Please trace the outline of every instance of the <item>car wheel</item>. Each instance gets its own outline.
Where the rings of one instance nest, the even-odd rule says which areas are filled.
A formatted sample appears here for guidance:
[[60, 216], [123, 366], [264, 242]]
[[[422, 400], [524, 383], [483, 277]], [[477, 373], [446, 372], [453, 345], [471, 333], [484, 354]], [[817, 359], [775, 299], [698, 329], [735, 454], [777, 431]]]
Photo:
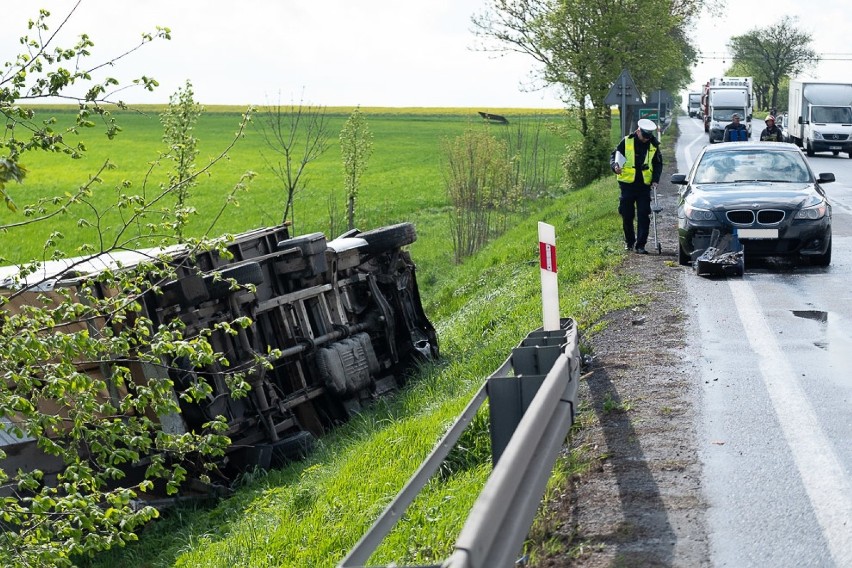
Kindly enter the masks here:
[[681, 266], [688, 266], [691, 261], [691, 257], [683, 250], [682, 245], [678, 244], [678, 261]]
[[831, 241], [830, 241], [827, 249], [824, 254], [813, 257], [812, 264], [824, 267], [829, 266], [831, 261], [832, 247]]
[[849, 152], [848, 153], [848, 158], [852, 159], [852, 151], [851, 151]]
[[399, 223], [401, 224], [392, 225], [367, 231], [356, 235], [356, 237], [364, 239], [368, 244], [361, 249], [366, 252], [372, 254], [381, 252], [413, 243], [416, 239], [416, 232], [413, 224], [409, 223]]

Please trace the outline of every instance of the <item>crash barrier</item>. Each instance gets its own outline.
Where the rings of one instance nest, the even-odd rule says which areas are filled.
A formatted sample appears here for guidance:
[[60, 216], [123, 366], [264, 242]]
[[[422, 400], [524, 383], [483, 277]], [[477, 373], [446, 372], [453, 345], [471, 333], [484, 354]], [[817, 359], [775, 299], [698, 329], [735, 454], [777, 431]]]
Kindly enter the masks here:
[[[181, 412], [157, 416], [164, 428], [176, 433], [203, 432], [206, 423], [216, 417], [224, 418], [231, 443], [217, 468], [214, 483], [226, 484], [238, 474], [254, 467], [270, 468], [304, 456], [317, 438], [384, 394], [403, 385], [407, 371], [415, 362], [438, 357], [436, 332], [422, 309], [413, 262], [405, 247], [417, 239], [413, 224], [402, 223], [361, 232], [353, 231], [328, 242], [321, 232], [291, 238], [286, 225], [257, 229], [233, 236], [226, 244], [227, 254], [219, 250], [191, 251], [178, 247], [168, 250], [129, 251], [46, 263], [22, 280], [17, 267], [0, 267], [0, 294], [8, 299], [0, 312], [19, 313], [31, 306], [44, 305], [45, 297], [57, 294], [63, 288], [106, 299], [121, 294], [100, 284], [96, 275], [105, 270], [116, 270], [158, 262], [171, 266], [167, 281], [154, 269], [139, 299], [138, 315], [147, 318], [154, 329], [180, 321], [186, 338], [206, 334], [213, 351], [227, 356], [228, 368], [216, 363], [194, 368], [184, 356], [157, 361], [129, 354], [76, 369], [108, 380], [119, 367], [126, 367], [135, 384], [144, 384], [151, 378], [169, 379], [178, 391], [198, 382], [209, 383], [211, 395], [194, 403], [181, 399]], [[6, 472], [42, 468], [49, 477], [63, 466], [45, 455], [30, 455], [24, 450], [37, 444], [32, 438], [12, 436], [0, 422], [0, 447], [9, 455], [0, 465]], [[246, 396], [236, 396], [226, 378], [236, 370], [243, 372], [251, 388]], [[111, 325], [107, 318], [90, 319], [91, 333], [102, 333], [100, 327]], [[233, 334], [222, 324], [244, 319], [250, 323]]]
[[577, 331], [573, 319], [562, 317], [558, 330], [532, 332], [515, 348], [500, 368], [491, 374], [431, 453], [370, 529], [339, 564], [338, 568], [362, 567], [401, 517], [455, 445], [487, 397], [490, 407], [490, 422], [494, 468], [472, 509], [457, 540], [452, 554], [441, 566], [447, 568], [496, 568], [513, 566], [528, 533], [556, 459], [574, 419], [580, 362]]

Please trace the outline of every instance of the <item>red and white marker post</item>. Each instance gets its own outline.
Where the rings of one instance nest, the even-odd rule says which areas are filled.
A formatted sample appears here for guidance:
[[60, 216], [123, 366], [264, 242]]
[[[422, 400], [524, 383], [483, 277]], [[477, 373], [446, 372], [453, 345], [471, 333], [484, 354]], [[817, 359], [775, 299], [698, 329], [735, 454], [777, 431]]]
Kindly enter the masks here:
[[555, 230], [553, 226], [539, 221], [538, 228], [540, 255], [543, 318], [543, 331], [559, 330], [560, 325], [556, 254], [555, 235]]

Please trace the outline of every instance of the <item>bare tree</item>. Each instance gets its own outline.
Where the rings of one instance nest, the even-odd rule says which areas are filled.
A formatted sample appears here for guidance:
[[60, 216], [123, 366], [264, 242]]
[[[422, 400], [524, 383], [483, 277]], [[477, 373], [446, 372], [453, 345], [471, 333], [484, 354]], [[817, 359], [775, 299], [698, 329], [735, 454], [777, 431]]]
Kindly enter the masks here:
[[812, 39], [811, 35], [799, 29], [796, 25], [797, 18], [785, 15], [779, 22], [766, 28], [755, 28], [743, 35], [731, 37], [730, 46], [735, 63], [742, 63], [744, 67], [751, 70], [751, 75], [755, 77], [755, 83], [761, 82], [768, 86], [771, 93], [770, 108], [777, 108], [779, 87], [783, 78], [795, 76], [819, 61], [818, 55], [810, 46]]
[[282, 183], [286, 198], [282, 219], [285, 223], [289, 218], [295, 234], [294, 219], [294, 200], [297, 193], [306, 187], [307, 178], [303, 177], [308, 164], [320, 157], [329, 147], [328, 119], [324, 106], [314, 106], [301, 101], [297, 104], [292, 103], [283, 107], [280, 103], [266, 107], [259, 113], [262, 115], [258, 125], [268, 148], [273, 152], [273, 156], [262, 155], [268, 167]]

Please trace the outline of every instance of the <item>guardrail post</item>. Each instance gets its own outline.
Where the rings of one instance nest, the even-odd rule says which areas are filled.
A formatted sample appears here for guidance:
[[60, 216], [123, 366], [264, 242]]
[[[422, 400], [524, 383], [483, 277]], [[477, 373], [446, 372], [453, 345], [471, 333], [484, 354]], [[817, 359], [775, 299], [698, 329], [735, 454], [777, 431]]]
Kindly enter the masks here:
[[517, 347], [512, 350], [510, 361], [515, 376], [492, 376], [487, 379], [487, 390], [490, 410], [489, 414], [492, 451], [492, 462], [495, 466], [516, 429], [528, 407], [538, 391], [546, 375], [562, 352], [567, 341], [567, 330], [545, 331], [541, 330], [532, 333]]

